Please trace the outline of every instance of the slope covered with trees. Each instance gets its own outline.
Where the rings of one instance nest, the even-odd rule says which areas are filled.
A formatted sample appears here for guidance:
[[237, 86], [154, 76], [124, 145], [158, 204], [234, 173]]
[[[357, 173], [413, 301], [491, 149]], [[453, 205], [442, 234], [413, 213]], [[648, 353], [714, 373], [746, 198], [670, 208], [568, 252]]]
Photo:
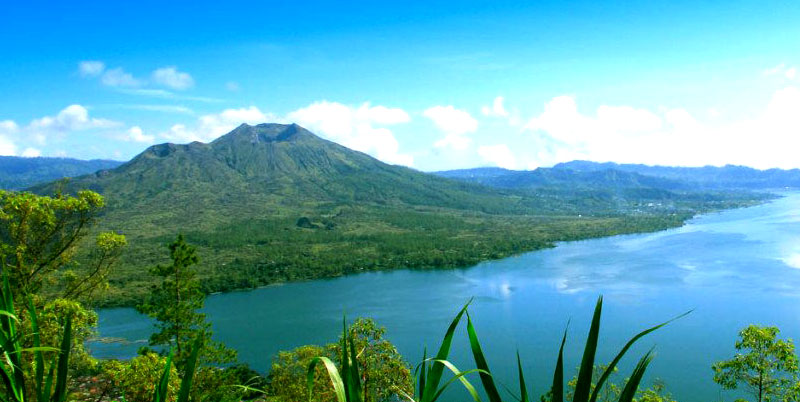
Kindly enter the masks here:
[[165, 261], [157, 251], [180, 231], [205, 257], [197, 269], [206, 292], [230, 290], [282, 281], [327, 277], [377, 269], [456, 267], [545, 247], [557, 241], [662, 229], [678, 225], [698, 211], [740, 205], [754, 201], [750, 196], [693, 198], [674, 195], [668, 202], [650, 202], [655, 199], [641, 196], [625, 201], [600, 195], [525, 192], [512, 189], [500, 189], [444, 178], [389, 164], [320, 138], [296, 125], [264, 124], [254, 126], [244, 125], [210, 143], [157, 144], [118, 168], [32, 188], [38, 193], [49, 194], [61, 189], [71, 194], [81, 189], [91, 189], [105, 195], [108, 206], [99, 229], [113, 229], [125, 234], [130, 244], [113, 277], [104, 304], [135, 304], [153, 283], [145, 268]]
[[79, 176], [95, 172], [99, 170], [115, 168], [124, 162], [109, 160], [82, 160], [67, 158], [60, 158], [38, 157], [33, 158], [9, 156], [0, 156], [0, 189], [17, 190], [23, 189], [33, 185], [68, 177]]

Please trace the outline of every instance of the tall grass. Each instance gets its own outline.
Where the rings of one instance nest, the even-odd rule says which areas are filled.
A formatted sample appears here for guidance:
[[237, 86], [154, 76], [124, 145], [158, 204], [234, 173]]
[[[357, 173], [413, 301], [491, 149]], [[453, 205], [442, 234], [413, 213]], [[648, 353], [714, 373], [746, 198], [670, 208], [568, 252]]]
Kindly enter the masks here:
[[[24, 348], [23, 335], [18, 327], [20, 320], [14, 302], [7, 275], [3, 271], [0, 289], [0, 353], [2, 357], [0, 364], [0, 375], [6, 392], [0, 396], [0, 401], [17, 402], [33, 401], [46, 402], [64, 402], [67, 397], [67, 379], [70, 351], [72, 343], [72, 316], [66, 316], [60, 348], [46, 347], [42, 346], [39, 334], [38, 320], [34, 304], [29, 298], [27, 309], [31, 323], [33, 348]], [[34, 353], [34, 383], [31, 389], [26, 384], [26, 375], [24, 353]], [[48, 352], [55, 352], [46, 367], [44, 354]]]
[[[416, 386], [415, 395], [400, 395], [412, 402], [436, 402], [449, 386], [458, 381], [476, 402], [480, 402], [481, 398], [475, 387], [466, 377], [477, 372], [484, 393], [489, 402], [504, 402], [483, 352], [476, 330], [468, 313], [469, 301], [458, 313], [449, 326], [435, 357], [428, 359], [426, 350], [423, 355], [423, 360], [415, 369]], [[640, 332], [628, 341], [609, 364], [596, 383], [592, 385], [592, 376], [598, 346], [603, 299], [600, 295], [596, 304], [579, 369], [572, 402], [596, 402], [600, 390], [633, 344], [646, 335], [689, 313], [685, 313], [670, 320]], [[364, 402], [361, 393], [360, 380], [352, 338], [348, 334], [345, 326], [342, 342], [341, 362], [339, 368], [327, 357], [316, 357], [308, 367], [307, 382], [309, 401], [313, 400], [313, 385], [315, 368], [321, 362], [327, 372], [338, 402]], [[475, 365], [474, 369], [461, 371], [448, 360], [450, 350], [457, 326], [465, 314], [467, 318], [467, 334]], [[632, 402], [642, 379], [653, 357], [652, 350], [645, 353], [639, 360], [625, 384], [619, 398], [618, 402]], [[551, 402], [564, 402], [564, 358], [563, 353], [567, 335], [565, 330], [559, 350], [551, 389], [547, 396]], [[530, 402], [520, 356], [517, 352], [519, 395], [510, 395], [518, 402]], [[446, 368], [453, 374], [447, 382], [441, 382]]]

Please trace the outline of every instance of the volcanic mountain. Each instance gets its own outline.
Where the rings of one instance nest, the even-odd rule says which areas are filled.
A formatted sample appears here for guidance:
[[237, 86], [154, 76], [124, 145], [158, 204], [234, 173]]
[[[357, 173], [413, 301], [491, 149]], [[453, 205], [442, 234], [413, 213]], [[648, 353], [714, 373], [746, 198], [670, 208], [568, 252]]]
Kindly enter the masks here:
[[[154, 281], [145, 268], [165, 261], [168, 252], [163, 246], [180, 232], [197, 247], [202, 261], [200, 271], [204, 287], [208, 292], [255, 286], [280, 281], [334, 276], [366, 270], [466, 266], [484, 260], [549, 246], [554, 241], [664, 228], [679, 224], [687, 214], [639, 213], [634, 216], [623, 212], [592, 217], [584, 203], [463, 182], [388, 164], [319, 137], [297, 125], [263, 124], [252, 126], [244, 124], [210, 143], [168, 144], [154, 145], [119, 167], [57, 183], [37, 186], [31, 190], [49, 194], [58, 188], [70, 193], [87, 188], [105, 195], [108, 204], [96, 230], [115, 230], [128, 236], [129, 248], [111, 279], [112, 289], [105, 304], [129, 304], [135, 302]], [[592, 205], [609, 206], [596, 199]]]

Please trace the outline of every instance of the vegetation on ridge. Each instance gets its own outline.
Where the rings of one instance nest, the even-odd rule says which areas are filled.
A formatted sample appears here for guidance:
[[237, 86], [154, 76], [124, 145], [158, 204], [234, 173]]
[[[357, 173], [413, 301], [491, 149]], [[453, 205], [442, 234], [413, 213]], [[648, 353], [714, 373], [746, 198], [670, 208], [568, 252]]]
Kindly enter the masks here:
[[244, 125], [210, 143], [166, 144], [152, 146], [129, 162], [115, 169], [34, 188], [37, 193], [50, 194], [61, 189], [70, 194], [86, 188], [104, 194], [107, 205], [99, 230], [114, 230], [125, 235], [129, 244], [109, 282], [111, 288], [99, 302], [103, 305], [134, 305], [140, 303], [154, 281], [146, 268], [165, 262], [158, 249], [180, 231], [205, 257], [196, 270], [206, 293], [259, 286], [276, 282], [330, 277], [365, 271], [401, 268], [465, 267], [479, 262], [552, 246], [554, 242], [627, 233], [653, 231], [677, 226], [698, 212], [748, 204], [760, 199], [751, 195], [694, 197], [656, 191], [624, 200], [600, 194], [574, 195], [523, 192], [492, 188], [443, 178], [402, 167], [388, 165], [366, 155], [322, 139], [296, 125], [265, 124], [254, 126]]

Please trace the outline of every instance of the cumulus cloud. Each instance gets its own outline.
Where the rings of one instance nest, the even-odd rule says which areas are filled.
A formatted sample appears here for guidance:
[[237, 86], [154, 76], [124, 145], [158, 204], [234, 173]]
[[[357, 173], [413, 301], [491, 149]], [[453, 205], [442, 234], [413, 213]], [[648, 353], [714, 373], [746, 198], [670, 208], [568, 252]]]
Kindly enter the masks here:
[[399, 143], [390, 129], [385, 127], [410, 122], [410, 116], [403, 109], [380, 106], [375, 106], [365, 103], [357, 107], [334, 102], [320, 101], [289, 113], [287, 119], [311, 130], [324, 137], [348, 147], [374, 156], [388, 163], [411, 166], [414, 158], [409, 154], [401, 153]]
[[509, 169], [515, 169], [517, 166], [517, 161], [515, 156], [506, 144], [496, 144], [498, 145], [482, 146], [478, 147], [478, 153], [484, 161], [490, 162], [492, 164], [499, 167]]
[[73, 104], [63, 109], [56, 116], [46, 116], [38, 119], [34, 119], [29, 125], [25, 127], [25, 132], [40, 144], [46, 143], [48, 137], [55, 136], [62, 136], [73, 131], [77, 131], [118, 127], [121, 123], [110, 120], [90, 117], [89, 112], [83, 105]]
[[185, 72], [178, 71], [175, 66], [170, 66], [157, 69], [152, 74], [152, 78], [155, 83], [177, 90], [184, 90], [194, 86], [194, 80], [191, 75]]
[[158, 85], [175, 90], [185, 90], [194, 86], [195, 82], [192, 76], [186, 72], [180, 71], [174, 66], [166, 66], [152, 71], [149, 78], [138, 78], [121, 67], [109, 68], [101, 61], [83, 61], [78, 64], [78, 73], [85, 78], [98, 78], [103, 85], [116, 88], [122, 92], [168, 98], [176, 97], [173, 93], [161, 89], [147, 88], [143, 87]]
[[98, 76], [104, 72], [105, 68], [105, 64], [100, 61], [83, 61], [79, 63], [79, 72], [81, 76], [86, 77], [94, 77]]
[[625, 106], [600, 105], [593, 114], [581, 112], [574, 97], [561, 96], [551, 99], [545, 106], [543, 112], [529, 120], [524, 128], [533, 135], [536, 146], [529, 154], [533, 164], [545, 166], [574, 159], [689, 166], [739, 164], [761, 168], [779, 167], [784, 168], [798, 167], [796, 149], [800, 148], [800, 89], [792, 86], [775, 92], [767, 105], [760, 110], [755, 108], [755, 117], [731, 121], [710, 123], [682, 108], [661, 108], [656, 111]]
[[15, 155], [16, 151], [16, 147], [14, 143], [9, 139], [4, 136], [0, 135], [0, 156], [11, 156]]
[[140, 80], [133, 77], [133, 75], [120, 68], [114, 68], [105, 71], [101, 77], [102, 84], [112, 87], [138, 87], [143, 85], [143, 81]]
[[110, 120], [90, 117], [88, 111], [84, 106], [77, 104], [73, 104], [63, 109], [56, 116], [47, 116], [34, 120], [29, 124], [28, 128], [35, 131], [42, 130], [67, 131], [114, 127], [121, 124]]
[[193, 127], [188, 127], [183, 124], [178, 124], [174, 125], [167, 131], [160, 135], [166, 139], [177, 142], [189, 142], [194, 141], [209, 142], [229, 132], [238, 126], [243, 123], [252, 124], [257, 124], [269, 121], [279, 121], [275, 116], [264, 113], [255, 106], [245, 108], [233, 109], [228, 109], [216, 114], [210, 114], [201, 116]]
[[18, 126], [14, 121], [10, 120], [4, 120], [0, 122], [0, 156], [8, 156], [15, 155], [16, 147], [14, 143], [11, 138], [12, 135], [16, 134], [18, 130]]
[[478, 121], [467, 112], [449, 105], [447, 106], [436, 106], [426, 109], [422, 114], [431, 120], [446, 136], [435, 142], [434, 146], [438, 148], [452, 148], [458, 150], [465, 150], [473, 140], [465, 135], [476, 131], [478, 127]]
[[144, 134], [143, 130], [138, 126], [134, 126], [127, 130], [126, 134], [123, 138], [124, 140], [129, 141], [145, 143], [152, 143], [155, 139], [155, 135], [150, 135]]
[[764, 75], [769, 76], [782, 76], [790, 80], [795, 80], [797, 77], [797, 68], [792, 66], [787, 66], [784, 62], [774, 67], [768, 69], [764, 71]]
[[491, 106], [486, 106], [482, 107], [481, 111], [484, 116], [491, 117], [509, 117], [509, 113], [504, 106], [504, 98], [501, 96], [497, 96], [494, 100]]
[[40, 150], [35, 148], [30, 147], [25, 149], [21, 155], [21, 156], [26, 157], [39, 157], [41, 156], [41, 152]]

